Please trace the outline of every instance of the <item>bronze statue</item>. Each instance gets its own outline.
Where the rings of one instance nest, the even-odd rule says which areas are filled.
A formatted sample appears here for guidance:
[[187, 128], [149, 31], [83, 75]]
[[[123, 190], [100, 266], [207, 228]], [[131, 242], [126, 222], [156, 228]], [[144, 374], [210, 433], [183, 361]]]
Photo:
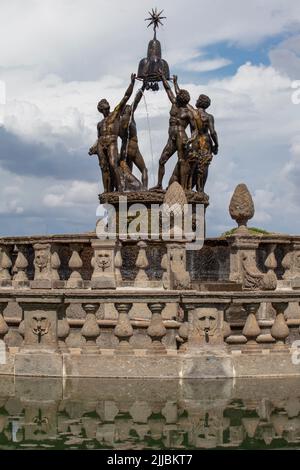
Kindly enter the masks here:
[[142, 189], [148, 189], [148, 172], [142, 155], [139, 149], [136, 124], [134, 116], [135, 111], [143, 95], [143, 93], [146, 87], [146, 82], [144, 82], [142, 87], [137, 91], [134, 101], [131, 105], [126, 105], [123, 112], [120, 117], [119, 136], [122, 140], [121, 153], [121, 162], [126, 161], [129, 171], [132, 172], [134, 163], [142, 175]]
[[[197, 129], [197, 134], [191, 139], [186, 147], [186, 156], [185, 161], [189, 168], [188, 170], [189, 174], [186, 187], [184, 189], [192, 190], [196, 185], [196, 190], [203, 193], [208, 174], [208, 168], [212, 158], [212, 154], [218, 154], [218, 138], [214, 126], [214, 117], [205, 111], [211, 102], [208, 96], [201, 94], [196, 103], [196, 109], [189, 105], [188, 106], [194, 116]], [[179, 181], [179, 169], [177, 164], [168, 185], [175, 181]], [[177, 76], [173, 76], [173, 81], [176, 94], [180, 92], [177, 80]]]
[[[104, 118], [97, 125], [98, 138], [97, 145], [97, 154], [99, 159], [99, 163], [102, 173], [104, 192], [113, 191], [115, 187], [117, 191], [121, 191], [122, 189], [119, 161], [120, 158], [118, 150], [117, 140], [119, 135], [120, 117], [133, 91], [136, 75], [132, 73], [131, 78], [131, 82], [122, 99], [112, 112], [110, 112], [110, 106], [107, 100], [105, 99], [100, 100], [97, 107], [99, 112], [103, 114]], [[90, 148], [89, 153], [91, 155], [95, 154], [95, 145]]]
[[196, 190], [199, 192], [203, 192], [208, 176], [208, 169], [213, 157], [213, 154], [217, 155], [219, 146], [217, 133], [215, 129], [213, 116], [205, 111], [210, 106], [211, 102], [210, 98], [202, 93], [196, 103], [195, 117], [198, 133], [196, 144], [196, 153], [198, 153], [198, 161], [197, 168], [193, 176], [193, 181], [192, 186], [196, 186]]
[[[195, 140], [197, 136], [197, 129], [193, 112], [191, 110], [188, 106], [190, 100], [190, 96], [187, 90], [179, 89], [177, 94], [175, 96], [168, 82], [162, 73], [161, 74], [162, 82], [172, 105], [170, 112], [169, 129], [169, 136], [168, 141], [163, 151], [159, 161], [158, 182], [152, 190], [162, 189], [162, 183], [165, 170], [165, 164], [177, 150], [178, 157], [177, 174], [177, 179], [184, 188], [187, 186], [188, 168], [186, 160], [187, 151], [186, 150], [191, 141]], [[191, 138], [189, 139], [186, 133], [186, 128], [190, 125], [191, 134]]]

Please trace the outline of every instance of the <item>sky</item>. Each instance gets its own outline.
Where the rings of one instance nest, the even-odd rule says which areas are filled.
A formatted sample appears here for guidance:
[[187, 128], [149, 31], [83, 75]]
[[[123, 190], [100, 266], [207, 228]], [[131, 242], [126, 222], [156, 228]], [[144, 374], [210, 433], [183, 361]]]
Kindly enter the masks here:
[[[207, 236], [217, 236], [235, 226], [228, 213], [230, 198], [237, 184], [246, 183], [253, 197], [256, 211], [250, 225], [272, 231], [295, 234], [300, 234], [299, 203], [300, 199], [300, 2], [295, 0], [210, 0], [150, 0], [0, 0], [0, 236], [87, 232], [95, 228], [98, 193], [103, 191], [97, 157], [88, 155], [88, 150], [96, 138], [96, 126], [100, 116], [97, 110], [97, 102], [106, 96], [113, 108], [122, 97], [129, 83], [131, 73], [137, 71], [138, 63], [146, 54], [148, 42], [152, 37], [152, 31], [144, 20], [153, 6], [163, 10], [167, 18], [158, 33], [164, 57], [169, 63], [171, 74], [177, 74], [180, 86], [189, 90], [193, 104], [201, 92], [211, 96], [210, 112], [214, 115], [220, 144], [219, 153], [211, 163], [206, 190], [210, 197], [210, 205], [207, 211]], [[147, 91], [135, 114], [141, 150], [149, 169], [151, 187], [156, 182], [159, 157], [167, 139], [170, 104], [164, 91]], [[164, 185], [176, 162], [175, 155], [168, 163]]]

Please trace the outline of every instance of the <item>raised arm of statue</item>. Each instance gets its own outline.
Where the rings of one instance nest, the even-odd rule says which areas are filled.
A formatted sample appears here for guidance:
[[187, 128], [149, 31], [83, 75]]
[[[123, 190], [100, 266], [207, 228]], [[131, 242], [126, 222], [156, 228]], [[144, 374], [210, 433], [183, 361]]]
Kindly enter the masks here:
[[173, 75], [173, 82], [176, 95], [179, 93], [180, 89], [178, 83], [178, 79], [177, 75]]
[[146, 83], [144, 82], [142, 87], [140, 88], [136, 94], [132, 107], [132, 112], [134, 113], [137, 108], [138, 105], [143, 95], [143, 93], [146, 87]]
[[176, 102], [176, 98], [169, 84], [161, 70], [159, 71], [162, 82], [168, 96], [168, 97], [172, 104], [175, 104]]
[[218, 142], [218, 138], [217, 133], [215, 129], [214, 122], [214, 117], [211, 115], [209, 115], [209, 129], [210, 135], [214, 145], [213, 146], [213, 153], [216, 154], [218, 153], [218, 146], [219, 146]]
[[119, 115], [122, 113], [125, 107], [125, 106], [132, 94], [134, 86], [136, 75], [137, 74], [131, 74], [131, 81], [129, 86], [126, 91], [124, 96], [120, 102], [115, 108], [113, 112], [114, 114]]

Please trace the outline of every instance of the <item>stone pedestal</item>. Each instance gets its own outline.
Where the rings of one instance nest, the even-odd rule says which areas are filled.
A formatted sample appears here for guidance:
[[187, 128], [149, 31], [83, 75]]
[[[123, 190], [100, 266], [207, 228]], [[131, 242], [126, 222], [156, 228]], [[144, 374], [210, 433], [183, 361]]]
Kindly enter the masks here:
[[58, 346], [57, 329], [58, 322], [57, 313], [58, 309], [61, 304], [61, 299], [49, 299], [44, 302], [27, 299], [29, 301], [21, 301], [20, 304], [23, 310], [24, 326], [24, 349], [31, 353], [52, 352], [56, 351]]
[[55, 246], [47, 243], [36, 243], [34, 246], [35, 255], [34, 260], [34, 280], [30, 282], [30, 287], [34, 289], [48, 289], [58, 287], [63, 287], [64, 282], [60, 280], [58, 269], [61, 263], [57, 252]]
[[165, 271], [163, 278], [163, 287], [166, 289], [176, 290], [177, 289], [189, 289], [191, 280], [190, 279], [190, 275], [186, 268], [186, 247], [184, 242], [180, 243], [167, 243], [167, 252], [163, 260], [162, 266]]
[[112, 289], [116, 288], [117, 283], [115, 273], [115, 258], [116, 242], [113, 240], [92, 240], [93, 255], [92, 262], [93, 272], [91, 280], [91, 289]]

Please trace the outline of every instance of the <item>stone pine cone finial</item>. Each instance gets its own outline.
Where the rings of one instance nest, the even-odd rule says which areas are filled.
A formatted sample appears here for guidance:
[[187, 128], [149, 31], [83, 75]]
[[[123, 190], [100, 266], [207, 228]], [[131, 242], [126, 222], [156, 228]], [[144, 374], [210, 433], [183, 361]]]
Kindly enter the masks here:
[[[173, 206], [178, 205], [178, 211], [182, 211], [185, 204], [187, 204], [187, 199], [184, 191], [182, 187], [179, 183], [175, 181], [169, 187], [166, 192], [163, 202], [166, 206], [164, 210], [168, 212], [168, 207], [170, 208]], [[175, 211], [176, 213], [176, 209], [175, 207]]]
[[229, 211], [231, 218], [237, 222], [239, 228], [244, 228], [247, 226], [247, 222], [253, 217], [255, 212], [253, 200], [251, 195], [245, 183], [242, 183], [237, 185], [231, 199], [229, 207]]

